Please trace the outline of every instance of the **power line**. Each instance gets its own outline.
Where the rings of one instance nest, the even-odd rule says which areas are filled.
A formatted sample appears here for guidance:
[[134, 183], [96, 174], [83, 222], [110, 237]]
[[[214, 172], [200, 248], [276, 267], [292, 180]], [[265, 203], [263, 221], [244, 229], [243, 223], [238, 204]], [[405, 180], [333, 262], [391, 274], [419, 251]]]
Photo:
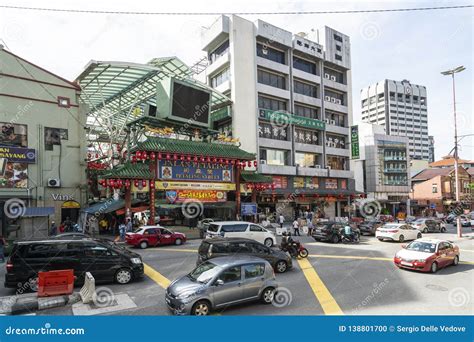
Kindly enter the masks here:
[[310, 15], [333, 14], [347, 14], [370, 13], [399, 12], [427, 11], [472, 8], [474, 7], [474, 5], [443, 6], [435, 7], [402, 8], [386, 9], [347, 10], [312, 11], [293, 11], [271, 12], [188, 12], [151, 12], [129, 11], [92, 10], [78, 9], [50, 8], [28, 7], [20, 6], [0, 5], [0, 8], [9, 9], [24, 10], [50, 12], [76, 13], [93, 14], [104, 14], [127, 15], [147, 15], [170, 16], [203, 16], [228, 15]]

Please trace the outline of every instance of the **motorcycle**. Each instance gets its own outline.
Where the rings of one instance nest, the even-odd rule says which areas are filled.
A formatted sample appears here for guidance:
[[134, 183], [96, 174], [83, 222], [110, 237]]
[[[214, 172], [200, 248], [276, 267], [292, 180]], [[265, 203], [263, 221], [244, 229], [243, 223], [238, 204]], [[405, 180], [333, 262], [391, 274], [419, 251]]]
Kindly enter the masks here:
[[341, 242], [346, 244], [349, 243], [354, 243], [358, 244], [360, 241], [360, 237], [359, 233], [355, 232], [354, 231], [351, 235], [341, 234]]
[[294, 258], [300, 257], [301, 258], [307, 258], [309, 253], [307, 249], [305, 248], [303, 244], [296, 240], [294, 240], [289, 236], [284, 236], [281, 244], [280, 249], [285, 252], [287, 252]]

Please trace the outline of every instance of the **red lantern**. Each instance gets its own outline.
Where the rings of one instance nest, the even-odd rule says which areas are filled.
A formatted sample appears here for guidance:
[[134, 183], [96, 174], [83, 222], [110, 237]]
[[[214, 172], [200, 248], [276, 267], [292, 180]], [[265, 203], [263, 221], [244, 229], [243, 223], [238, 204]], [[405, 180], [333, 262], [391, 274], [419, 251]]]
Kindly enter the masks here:
[[257, 167], [258, 164], [256, 160], [253, 162], [253, 166], [256, 167]]
[[95, 158], [98, 159], [99, 158], [99, 154], [97, 153], [96, 152]]
[[155, 188], [155, 184], [154, 181], [150, 180], [149, 183], [151, 189], [154, 189]]
[[189, 154], [186, 158], [186, 159], [189, 163], [191, 161], [191, 157]]
[[166, 155], [166, 160], [170, 160], [171, 158], [171, 156], [168, 152]]
[[142, 158], [143, 160], [148, 159], [149, 159], [149, 157], [146, 151], [145, 150], [142, 154]]
[[236, 161], [233, 159], [231, 160], [230, 161], [231, 165], [235, 165]]
[[120, 179], [118, 179], [117, 184], [118, 187], [122, 187], [123, 183], [124, 182]]
[[139, 184], [138, 180], [134, 180], [134, 186], [137, 187], [139, 186]]
[[185, 157], [182, 153], [180, 156], [180, 160], [183, 161], [185, 160]]
[[198, 157], [196, 156], [195, 155], [193, 161], [196, 162], [198, 162]]
[[115, 180], [114, 179], [110, 179], [109, 181], [109, 185], [110, 187], [114, 187], [115, 183]]
[[221, 157], [219, 160], [220, 165], [221, 164], [225, 163], [224, 162], [224, 161]]
[[137, 151], [136, 154], [136, 158], [137, 160], [141, 160], [142, 158], [142, 152], [141, 151]]
[[252, 162], [250, 161], [248, 161], [247, 164], [248, 167], [251, 167], [252, 166]]
[[200, 159], [201, 162], [205, 162], [205, 160], [204, 156], [201, 156]]
[[129, 188], [131, 184], [130, 185], [130, 180], [127, 179], [125, 182], [125, 187], [128, 188]]
[[146, 186], [146, 180], [143, 179], [141, 183], [143, 188], [144, 187]]
[[136, 157], [137, 156], [132, 156], [132, 158], [131, 159], [133, 164], [135, 164], [137, 160]]
[[158, 160], [161, 160], [162, 158], [162, 153], [160, 153], [162, 152], [158, 153]]
[[151, 160], [155, 160], [156, 156], [154, 152], [151, 152], [150, 154], [150, 158]]
[[212, 163], [216, 164], [217, 162], [217, 158], [212, 158]]
[[227, 159], [225, 159], [225, 165], [229, 165], [229, 160]]
[[208, 163], [211, 162], [211, 157], [208, 156], [206, 159], [206, 160]]
[[176, 161], [178, 160], [178, 154], [174, 154], [173, 156], [173, 160]]

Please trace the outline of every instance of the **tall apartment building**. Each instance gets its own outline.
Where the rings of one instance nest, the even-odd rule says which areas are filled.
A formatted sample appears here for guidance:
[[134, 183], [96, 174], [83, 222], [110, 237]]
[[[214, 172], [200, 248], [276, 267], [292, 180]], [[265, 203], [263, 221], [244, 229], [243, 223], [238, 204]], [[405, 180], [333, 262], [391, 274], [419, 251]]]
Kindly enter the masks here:
[[[354, 193], [353, 175], [349, 165], [349, 128], [352, 122], [351, 83], [351, 58], [349, 37], [328, 27], [318, 30], [319, 41], [309, 40], [305, 34], [295, 34], [260, 20], [252, 22], [236, 16], [221, 16], [208, 28], [202, 30], [202, 49], [207, 53], [209, 66], [197, 77], [232, 99], [232, 108], [213, 114], [214, 128], [239, 139], [244, 150], [256, 153], [259, 161], [258, 172], [274, 176], [275, 192], [281, 197], [297, 191], [294, 209], [308, 208], [313, 209], [319, 199], [324, 198], [327, 216], [342, 216], [349, 196]], [[270, 202], [270, 211], [278, 207], [278, 198], [266, 197], [263, 192], [259, 202]]]
[[361, 90], [362, 121], [385, 126], [386, 134], [397, 136], [406, 136], [409, 140], [409, 151], [411, 159], [429, 160], [430, 156], [430, 142], [428, 131], [427, 94], [426, 87], [419, 85], [411, 84], [407, 79], [400, 82], [386, 79], [371, 85]]

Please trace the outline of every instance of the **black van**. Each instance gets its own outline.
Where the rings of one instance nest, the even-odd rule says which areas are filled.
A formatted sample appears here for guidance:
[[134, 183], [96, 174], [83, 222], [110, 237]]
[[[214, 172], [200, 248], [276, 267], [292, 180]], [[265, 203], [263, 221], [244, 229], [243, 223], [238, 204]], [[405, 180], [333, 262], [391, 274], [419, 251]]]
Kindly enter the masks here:
[[36, 291], [38, 272], [56, 270], [73, 269], [76, 277], [76, 284], [83, 283], [86, 272], [90, 272], [97, 282], [109, 282], [114, 281], [121, 284], [127, 284], [132, 280], [143, 276], [144, 268], [140, 254], [132, 252], [109, 241], [93, 239], [93, 238], [61, 240], [52, 238], [39, 240], [22, 240], [14, 242], [12, 252], [8, 260], [6, 267], [5, 281], [4, 285], [8, 288], [15, 288], [25, 285]]

